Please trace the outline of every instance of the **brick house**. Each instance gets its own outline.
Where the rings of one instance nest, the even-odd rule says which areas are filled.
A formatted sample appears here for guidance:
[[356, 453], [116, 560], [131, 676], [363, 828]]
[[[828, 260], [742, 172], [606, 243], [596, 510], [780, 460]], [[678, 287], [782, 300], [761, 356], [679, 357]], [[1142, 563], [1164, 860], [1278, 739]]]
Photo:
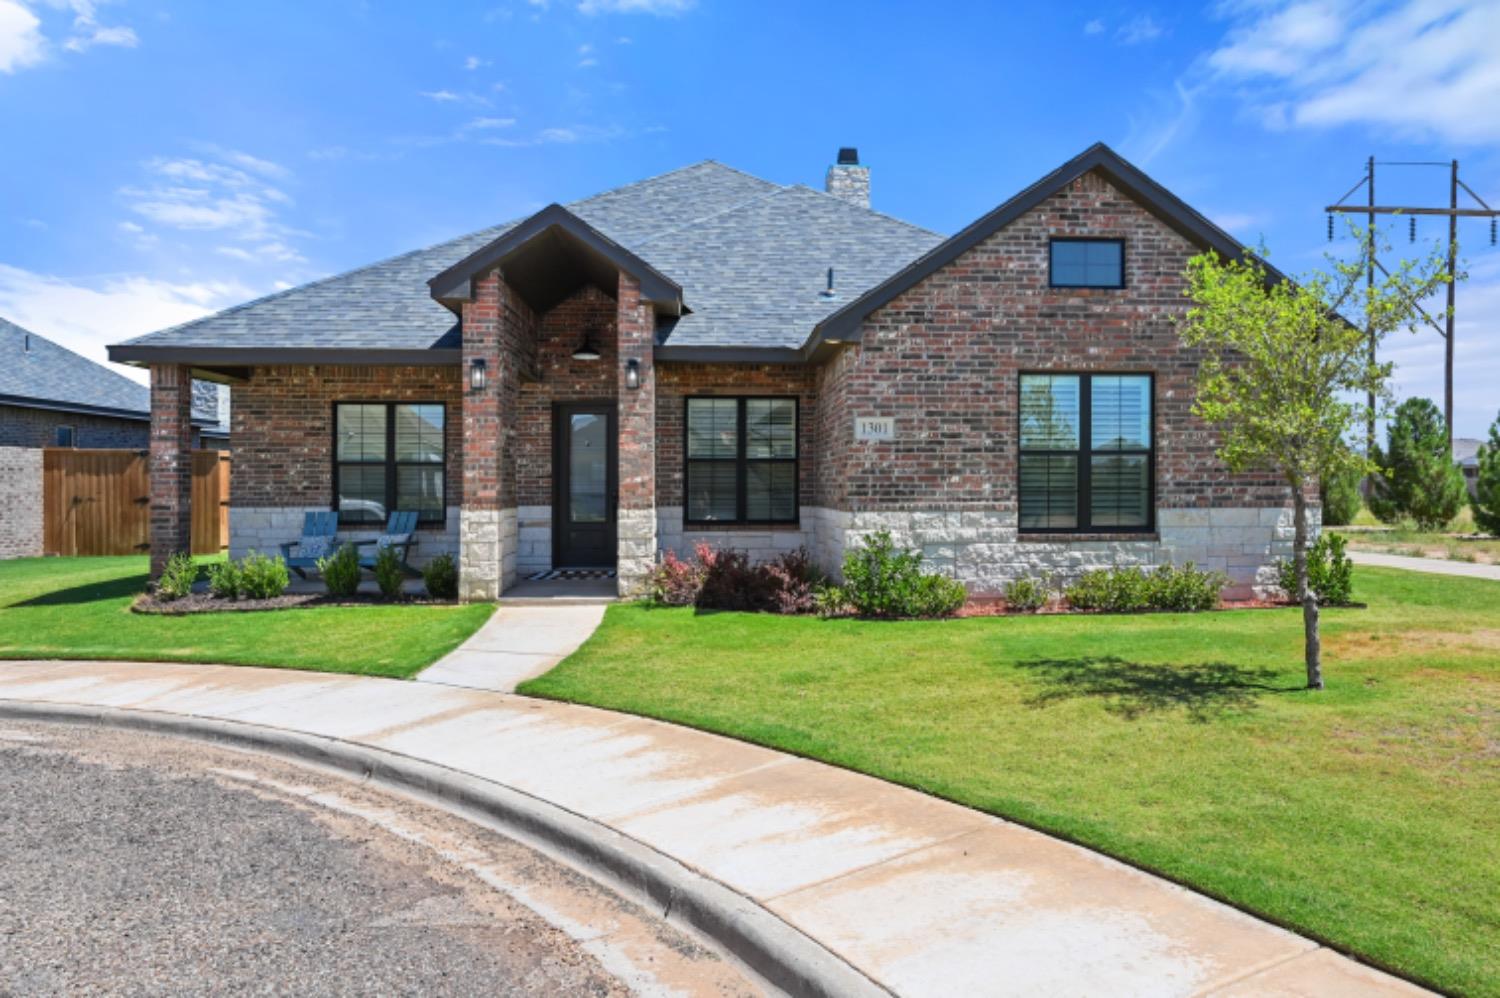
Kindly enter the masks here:
[[980, 593], [1021, 575], [1190, 560], [1228, 572], [1239, 592], [1264, 584], [1290, 538], [1289, 495], [1272, 477], [1232, 475], [1213, 457], [1214, 435], [1189, 413], [1196, 357], [1176, 339], [1186, 260], [1208, 247], [1233, 257], [1244, 251], [1233, 239], [1105, 146], [1094, 145], [949, 239], [869, 209], [869, 170], [843, 149], [822, 190], [772, 184], [710, 160], [112, 347], [111, 358], [152, 369], [153, 559], [158, 562], [187, 539], [187, 485], [174, 456], [184, 449], [191, 375], [234, 384], [231, 550], [236, 554], [296, 537], [304, 510], [337, 508], [348, 536], [371, 535], [391, 508], [421, 511], [421, 553], [456, 552], [466, 598], [493, 598], [520, 576], [564, 568], [617, 569], [621, 592], [632, 591], [660, 554], [704, 538], [766, 557], [804, 545], [830, 570], [863, 533], [884, 527]]

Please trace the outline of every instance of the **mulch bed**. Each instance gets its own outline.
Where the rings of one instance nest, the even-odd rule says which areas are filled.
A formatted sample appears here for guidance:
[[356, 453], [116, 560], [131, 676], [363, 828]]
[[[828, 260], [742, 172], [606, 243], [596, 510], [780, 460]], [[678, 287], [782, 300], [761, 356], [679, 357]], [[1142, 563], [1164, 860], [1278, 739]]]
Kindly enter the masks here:
[[334, 596], [327, 593], [289, 593], [267, 599], [244, 599], [230, 600], [216, 597], [209, 593], [195, 593], [183, 598], [169, 601], [158, 599], [154, 594], [146, 593], [137, 597], [131, 607], [132, 612], [144, 614], [176, 616], [205, 613], [253, 612], [320, 607], [385, 606], [404, 605], [457, 605], [456, 601], [434, 599], [425, 595], [403, 594], [389, 599], [373, 594], [358, 594], [346, 597]]

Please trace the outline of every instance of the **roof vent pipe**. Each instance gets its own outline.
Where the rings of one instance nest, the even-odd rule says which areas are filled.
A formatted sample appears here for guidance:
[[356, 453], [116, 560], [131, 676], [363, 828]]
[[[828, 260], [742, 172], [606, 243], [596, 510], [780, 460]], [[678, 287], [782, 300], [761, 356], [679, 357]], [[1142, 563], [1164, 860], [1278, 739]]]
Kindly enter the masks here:
[[834, 267], [828, 267], [826, 277], [826, 285], [825, 290], [821, 293], [821, 297], [828, 298], [832, 298], [836, 296], [834, 280]]

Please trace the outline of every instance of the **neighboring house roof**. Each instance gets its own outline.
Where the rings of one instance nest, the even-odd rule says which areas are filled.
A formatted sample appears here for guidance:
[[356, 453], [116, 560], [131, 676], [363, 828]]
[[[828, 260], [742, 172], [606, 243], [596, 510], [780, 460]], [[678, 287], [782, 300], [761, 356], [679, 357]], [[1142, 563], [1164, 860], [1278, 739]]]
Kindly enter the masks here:
[[[565, 212], [681, 288], [687, 316], [658, 332], [670, 349], [744, 347], [796, 350], [804, 345], [814, 322], [942, 240], [937, 234], [801, 186], [783, 187], [710, 160], [565, 205]], [[336, 362], [340, 353], [353, 350], [394, 362], [457, 362], [460, 335], [453, 312], [434, 299], [427, 282], [501, 239], [520, 223], [512, 222], [234, 307], [217, 314], [111, 347], [115, 360], [254, 363], [256, 351], [277, 350], [313, 362]], [[830, 266], [835, 272], [837, 298], [821, 296]]]
[[1478, 452], [1484, 441], [1474, 438], [1453, 438], [1453, 462], [1463, 468], [1478, 468]]
[[138, 418], [149, 417], [149, 390], [143, 385], [4, 319], [0, 319], [0, 400], [8, 404]]
[[[1238, 258], [1247, 253], [1243, 245], [1101, 142], [1095, 144], [875, 286], [819, 323], [808, 345], [810, 351], [823, 341], [857, 342], [864, 318], [1060, 191], [1083, 174], [1097, 170], [1113, 184], [1198, 246], [1214, 249], [1228, 258]], [[1267, 265], [1267, 274], [1280, 280], [1282, 275]]]
[[[142, 420], [150, 419], [150, 392], [146, 386], [0, 317], [0, 404]], [[194, 382], [193, 422], [218, 424], [218, 386]], [[210, 390], [212, 397], [200, 393], [200, 386]]]

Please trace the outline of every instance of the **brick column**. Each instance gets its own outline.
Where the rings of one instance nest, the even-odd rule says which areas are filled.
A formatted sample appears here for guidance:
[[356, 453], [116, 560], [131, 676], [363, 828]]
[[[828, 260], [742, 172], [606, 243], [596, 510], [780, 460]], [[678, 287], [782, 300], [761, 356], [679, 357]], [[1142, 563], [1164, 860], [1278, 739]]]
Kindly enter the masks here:
[[[500, 596], [502, 555], [500, 521], [500, 413], [502, 369], [499, 343], [501, 315], [500, 275], [496, 271], [474, 281], [474, 298], [463, 305], [462, 328], [463, 432], [462, 472], [463, 488], [459, 537], [460, 597], [465, 600], [493, 600]], [[477, 391], [471, 385], [472, 368], [477, 359], [485, 364], [486, 387]]]
[[[626, 596], [638, 594], [656, 559], [657, 538], [655, 422], [656, 418], [654, 369], [653, 365], [654, 317], [649, 306], [641, 303], [639, 281], [622, 271], [619, 276], [617, 303], [618, 380], [618, 484], [619, 488], [617, 573], [619, 594]], [[632, 389], [627, 385], [627, 373], [632, 359], [639, 365], [639, 387]]]
[[191, 463], [192, 430], [191, 423], [192, 381], [189, 368], [179, 365], [153, 365], [150, 369], [150, 457], [149, 472], [150, 494], [150, 575], [157, 578], [172, 554], [191, 551]]

